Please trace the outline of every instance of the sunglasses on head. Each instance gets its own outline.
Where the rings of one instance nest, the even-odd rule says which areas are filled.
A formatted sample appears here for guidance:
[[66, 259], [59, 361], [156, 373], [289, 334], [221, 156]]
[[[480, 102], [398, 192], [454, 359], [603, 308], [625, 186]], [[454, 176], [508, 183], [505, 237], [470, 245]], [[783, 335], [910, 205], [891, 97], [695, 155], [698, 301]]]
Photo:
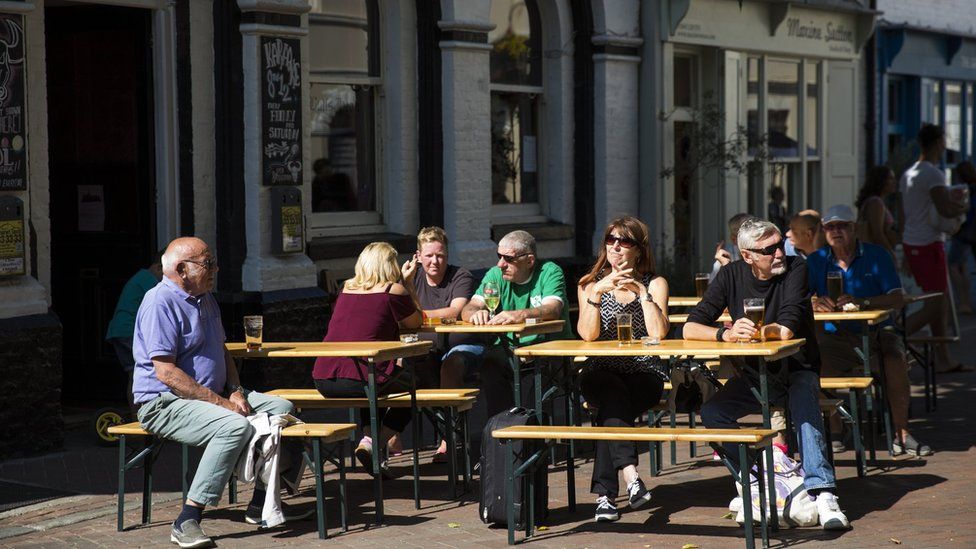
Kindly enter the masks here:
[[499, 252], [496, 252], [499, 259], [503, 259], [507, 263], [513, 263], [519, 259], [530, 254], [528, 253], [524, 253], [513, 255], [509, 255], [503, 254]]
[[747, 249], [747, 251], [755, 253], [766, 256], [770, 256], [775, 255], [776, 251], [785, 249], [785, 241], [781, 240], [775, 244], [770, 245], [763, 248], [753, 249]]
[[628, 249], [632, 248], [637, 245], [637, 241], [633, 239], [627, 237], [617, 236], [611, 234], [606, 236], [605, 241], [605, 245], [612, 246], [618, 244], [623, 248]]

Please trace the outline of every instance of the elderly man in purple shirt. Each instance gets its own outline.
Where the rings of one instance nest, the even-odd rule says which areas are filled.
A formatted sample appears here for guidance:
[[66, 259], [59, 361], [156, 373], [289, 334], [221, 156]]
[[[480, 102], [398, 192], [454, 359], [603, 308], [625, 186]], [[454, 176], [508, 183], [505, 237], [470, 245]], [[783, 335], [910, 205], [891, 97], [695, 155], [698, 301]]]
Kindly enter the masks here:
[[[294, 409], [288, 401], [242, 389], [234, 361], [224, 348], [225, 336], [217, 303], [211, 293], [218, 268], [216, 259], [205, 242], [197, 238], [187, 237], [171, 241], [162, 258], [163, 280], [145, 294], [137, 314], [133, 345], [135, 365], [133, 386], [134, 402], [139, 405], [138, 418], [145, 429], [164, 438], [196, 446], [206, 446], [182, 509], [172, 526], [171, 541], [185, 549], [214, 545], [199, 526], [204, 506], [216, 504], [254, 430], [245, 417], [253, 412], [290, 413]], [[260, 524], [265, 491], [259, 483], [244, 517], [248, 523]], [[287, 521], [310, 516], [312, 509], [299, 512], [282, 507]]]

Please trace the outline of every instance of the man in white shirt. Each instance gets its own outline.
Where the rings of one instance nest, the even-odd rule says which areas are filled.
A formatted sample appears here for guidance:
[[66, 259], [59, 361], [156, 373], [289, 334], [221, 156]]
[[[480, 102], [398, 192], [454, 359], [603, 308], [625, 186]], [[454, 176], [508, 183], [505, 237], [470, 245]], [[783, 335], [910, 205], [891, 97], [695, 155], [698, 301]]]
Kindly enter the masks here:
[[[910, 269], [916, 281], [925, 292], [948, 292], [948, 274], [944, 241], [946, 236], [933, 222], [934, 217], [933, 210], [942, 218], [951, 218], [966, 213], [966, 205], [955, 202], [951, 199], [945, 174], [938, 166], [946, 149], [945, 131], [937, 125], [925, 124], [917, 134], [921, 150], [919, 160], [902, 175], [900, 186], [905, 212], [905, 226], [903, 236], [903, 249]], [[906, 329], [911, 335], [928, 323], [933, 336], [946, 336], [946, 299], [927, 300], [922, 310], [910, 316], [906, 322]], [[936, 362], [938, 371], [951, 371], [967, 368], [951, 358], [945, 345], [936, 345]]]

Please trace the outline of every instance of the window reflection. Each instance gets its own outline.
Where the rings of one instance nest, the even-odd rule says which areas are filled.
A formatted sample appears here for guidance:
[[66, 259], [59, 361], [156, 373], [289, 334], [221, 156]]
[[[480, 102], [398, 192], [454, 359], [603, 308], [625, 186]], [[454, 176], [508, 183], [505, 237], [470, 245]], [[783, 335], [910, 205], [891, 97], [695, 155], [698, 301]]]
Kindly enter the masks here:
[[490, 58], [491, 82], [496, 83], [541, 86], [541, 46], [538, 11], [534, 2], [521, 0], [492, 0], [490, 10], [490, 21], [495, 27], [488, 35], [489, 42], [492, 47]]
[[311, 137], [312, 177], [312, 212], [371, 211], [377, 207], [375, 176], [375, 98], [380, 76], [378, 46], [378, 8], [375, 0], [310, 0], [309, 26], [310, 72], [309, 105]]
[[947, 153], [946, 162], [952, 166], [962, 160], [962, 85], [957, 82], [950, 82], [945, 84], [945, 125]]
[[749, 57], [747, 67], [747, 122], [748, 154], [751, 158], [756, 155], [760, 137], [759, 112], [759, 67], [760, 59], [756, 57]]
[[779, 158], [785, 157], [794, 158], [799, 157], [798, 132], [799, 76], [799, 63], [794, 61], [768, 61], [766, 65], [768, 86], [767, 107], [767, 120], [770, 151], [773, 156]]
[[804, 124], [805, 142], [808, 156], [818, 156], [820, 147], [819, 144], [819, 102], [818, 102], [820, 86], [819, 77], [820, 73], [819, 68], [820, 64], [815, 62], [807, 62], [805, 66], [805, 85], [806, 89], [804, 109], [805, 125]]

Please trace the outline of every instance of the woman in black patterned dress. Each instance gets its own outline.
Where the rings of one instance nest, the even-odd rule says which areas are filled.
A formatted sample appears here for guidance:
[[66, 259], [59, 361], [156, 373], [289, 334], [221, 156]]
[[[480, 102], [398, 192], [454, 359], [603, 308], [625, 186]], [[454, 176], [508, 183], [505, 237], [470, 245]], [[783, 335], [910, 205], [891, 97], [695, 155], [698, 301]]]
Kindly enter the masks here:
[[[578, 291], [580, 310], [578, 329], [581, 338], [587, 341], [617, 339], [616, 315], [622, 313], [631, 313], [634, 339], [646, 336], [663, 340], [670, 328], [667, 318], [668, 284], [664, 278], [655, 274], [655, 265], [650, 246], [647, 226], [636, 217], [627, 216], [614, 219], [606, 228], [602, 247], [595, 265], [579, 282]], [[657, 359], [652, 357], [598, 357], [590, 360], [580, 380], [581, 391], [587, 402], [597, 408], [597, 421], [600, 426], [615, 427], [632, 427], [636, 418], [660, 401], [666, 377]], [[595, 521], [615, 521], [620, 517], [614, 503], [618, 493], [618, 471], [622, 472], [626, 483], [630, 507], [636, 509], [650, 501], [651, 495], [638, 475], [635, 443], [598, 441], [590, 492], [598, 495]]]

